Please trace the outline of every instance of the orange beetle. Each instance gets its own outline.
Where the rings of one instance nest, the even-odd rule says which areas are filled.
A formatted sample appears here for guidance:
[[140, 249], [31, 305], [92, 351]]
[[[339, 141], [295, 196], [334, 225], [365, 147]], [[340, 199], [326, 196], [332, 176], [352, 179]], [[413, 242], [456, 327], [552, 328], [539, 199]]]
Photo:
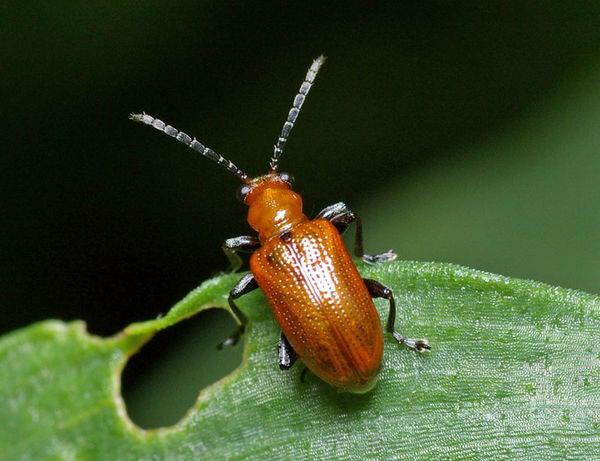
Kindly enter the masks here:
[[249, 320], [233, 301], [258, 287], [262, 289], [282, 330], [278, 345], [279, 367], [288, 370], [299, 357], [312, 372], [331, 385], [352, 392], [367, 392], [375, 384], [383, 353], [383, 334], [379, 317], [371, 299], [375, 297], [388, 299], [390, 306], [386, 329], [400, 343], [421, 352], [431, 349], [426, 340], [405, 338], [394, 330], [395, 304], [392, 291], [375, 280], [361, 278], [339, 234], [356, 221], [355, 255], [370, 263], [389, 261], [397, 257], [392, 251], [376, 255], [364, 254], [362, 248], [362, 228], [360, 219], [341, 202], [327, 207], [312, 220], [302, 213], [302, 197], [291, 190], [293, 180], [290, 174], [278, 172], [278, 162], [285, 143], [307, 95], [324, 60], [323, 55], [313, 62], [295, 98], [271, 158], [269, 174], [252, 179], [231, 162], [186, 134], [146, 114], [132, 114], [131, 119], [153, 126], [220, 164], [244, 181], [237, 194], [249, 208], [247, 221], [259, 237], [245, 236], [225, 240], [223, 248], [235, 272], [243, 262], [237, 252], [251, 252], [250, 265], [251, 272], [243, 277], [230, 292], [229, 304], [240, 325], [237, 331], [221, 345], [235, 345]]

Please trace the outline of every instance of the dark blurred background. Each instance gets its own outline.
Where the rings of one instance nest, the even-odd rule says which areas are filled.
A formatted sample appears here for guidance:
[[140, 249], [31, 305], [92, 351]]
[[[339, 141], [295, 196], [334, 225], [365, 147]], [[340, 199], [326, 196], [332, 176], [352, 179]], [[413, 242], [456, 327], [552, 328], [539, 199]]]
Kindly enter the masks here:
[[[372, 252], [395, 248], [403, 259], [443, 261], [593, 292], [599, 292], [600, 50], [600, 1], [560, 2], [391, 2], [387, 5], [331, 2], [8, 2], [0, 6], [1, 206], [3, 218], [0, 261], [0, 334], [46, 318], [84, 319], [93, 334], [112, 335], [131, 322], [158, 316], [210, 275], [228, 265], [219, 247], [225, 238], [249, 233], [243, 205], [235, 200], [236, 177], [151, 128], [127, 121], [130, 112], [143, 110], [196, 137], [252, 174], [263, 173], [288, 110], [311, 60], [322, 53], [328, 57], [283, 153], [282, 169], [293, 173], [309, 214], [342, 199], [364, 218], [366, 249]], [[239, 350], [222, 353], [214, 367], [203, 354], [234, 325], [225, 312], [210, 312], [157, 336], [127, 368], [123, 384], [136, 421], [148, 427], [175, 422], [193, 402], [200, 388], [239, 363]], [[183, 400], [168, 402], [154, 415], [143, 395], [164, 398], [175, 385]]]

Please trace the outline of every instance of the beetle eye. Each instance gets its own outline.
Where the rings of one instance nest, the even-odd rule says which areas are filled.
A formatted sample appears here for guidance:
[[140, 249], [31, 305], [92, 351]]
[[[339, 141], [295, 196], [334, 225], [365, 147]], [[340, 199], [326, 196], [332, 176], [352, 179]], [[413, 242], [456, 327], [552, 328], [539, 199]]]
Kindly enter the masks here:
[[247, 194], [249, 193], [250, 189], [250, 187], [246, 184], [242, 184], [238, 189], [236, 193], [237, 198], [241, 201], [244, 202]]
[[291, 174], [286, 172], [279, 173], [280, 180], [282, 180], [289, 184], [288, 185], [292, 186], [294, 182], [294, 178]]

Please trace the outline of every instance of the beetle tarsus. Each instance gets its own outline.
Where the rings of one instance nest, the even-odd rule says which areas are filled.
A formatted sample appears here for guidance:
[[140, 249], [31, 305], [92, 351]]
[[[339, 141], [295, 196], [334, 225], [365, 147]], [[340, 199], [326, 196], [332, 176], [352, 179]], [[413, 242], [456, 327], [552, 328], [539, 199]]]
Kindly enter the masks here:
[[375, 264], [392, 261], [396, 259], [398, 255], [391, 249], [386, 252], [374, 255], [367, 254], [363, 254], [361, 258], [365, 263], [370, 264]]
[[222, 342], [217, 345], [217, 348], [220, 350], [227, 347], [232, 347], [236, 345], [239, 341], [244, 331], [244, 326], [240, 326], [235, 332]]
[[426, 339], [414, 339], [404, 338], [399, 332], [393, 331], [392, 335], [396, 340], [399, 344], [403, 344], [410, 348], [415, 350], [418, 352], [423, 353], [426, 351], [431, 350], [431, 347]]

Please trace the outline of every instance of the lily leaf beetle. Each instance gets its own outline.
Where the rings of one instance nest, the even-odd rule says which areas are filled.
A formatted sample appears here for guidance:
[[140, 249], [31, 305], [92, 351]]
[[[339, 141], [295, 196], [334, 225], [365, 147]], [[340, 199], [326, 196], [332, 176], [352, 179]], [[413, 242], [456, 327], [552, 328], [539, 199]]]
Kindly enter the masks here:
[[292, 190], [293, 179], [290, 174], [278, 171], [280, 157], [289, 134], [292, 129], [307, 95], [325, 58], [321, 55], [311, 65], [290, 110], [274, 149], [268, 174], [252, 178], [231, 162], [186, 134], [145, 113], [131, 115], [131, 119], [154, 127], [225, 167], [243, 182], [237, 195], [249, 208], [247, 222], [259, 235], [226, 239], [222, 247], [231, 264], [231, 271], [239, 269], [242, 263], [239, 252], [250, 253], [250, 273], [242, 277], [229, 293], [228, 303], [239, 324], [238, 330], [221, 345], [233, 345], [237, 343], [249, 320], [235, 303], [236, 299], [260, 287], [264, 294], [282, 331], [278, 343], [278, 359], [281, 370], [289, 369], [299, 357], [309, 370], [326, 382], [340, 389], [358, 393], [367, 392], [375, 385], [383, 354], [383, 329], [372, 298], [388, 299], [389, 307], [386, 329], [397, 342], [420, 352], [431, 349], [426, 339], [407, 339], [394, 330], [396, 307], [392, 291], [377, 281], [361, 277], [342, 240], [340, 234], [352, 223], [356, 224], [354, 254], [370, 264], [394, 260], [397, 256], [391, 251], [371, 256], [363, 252], [361, 219], [342, 202], [326, 207], [313, 220], [303, 214], [301, 196]]

